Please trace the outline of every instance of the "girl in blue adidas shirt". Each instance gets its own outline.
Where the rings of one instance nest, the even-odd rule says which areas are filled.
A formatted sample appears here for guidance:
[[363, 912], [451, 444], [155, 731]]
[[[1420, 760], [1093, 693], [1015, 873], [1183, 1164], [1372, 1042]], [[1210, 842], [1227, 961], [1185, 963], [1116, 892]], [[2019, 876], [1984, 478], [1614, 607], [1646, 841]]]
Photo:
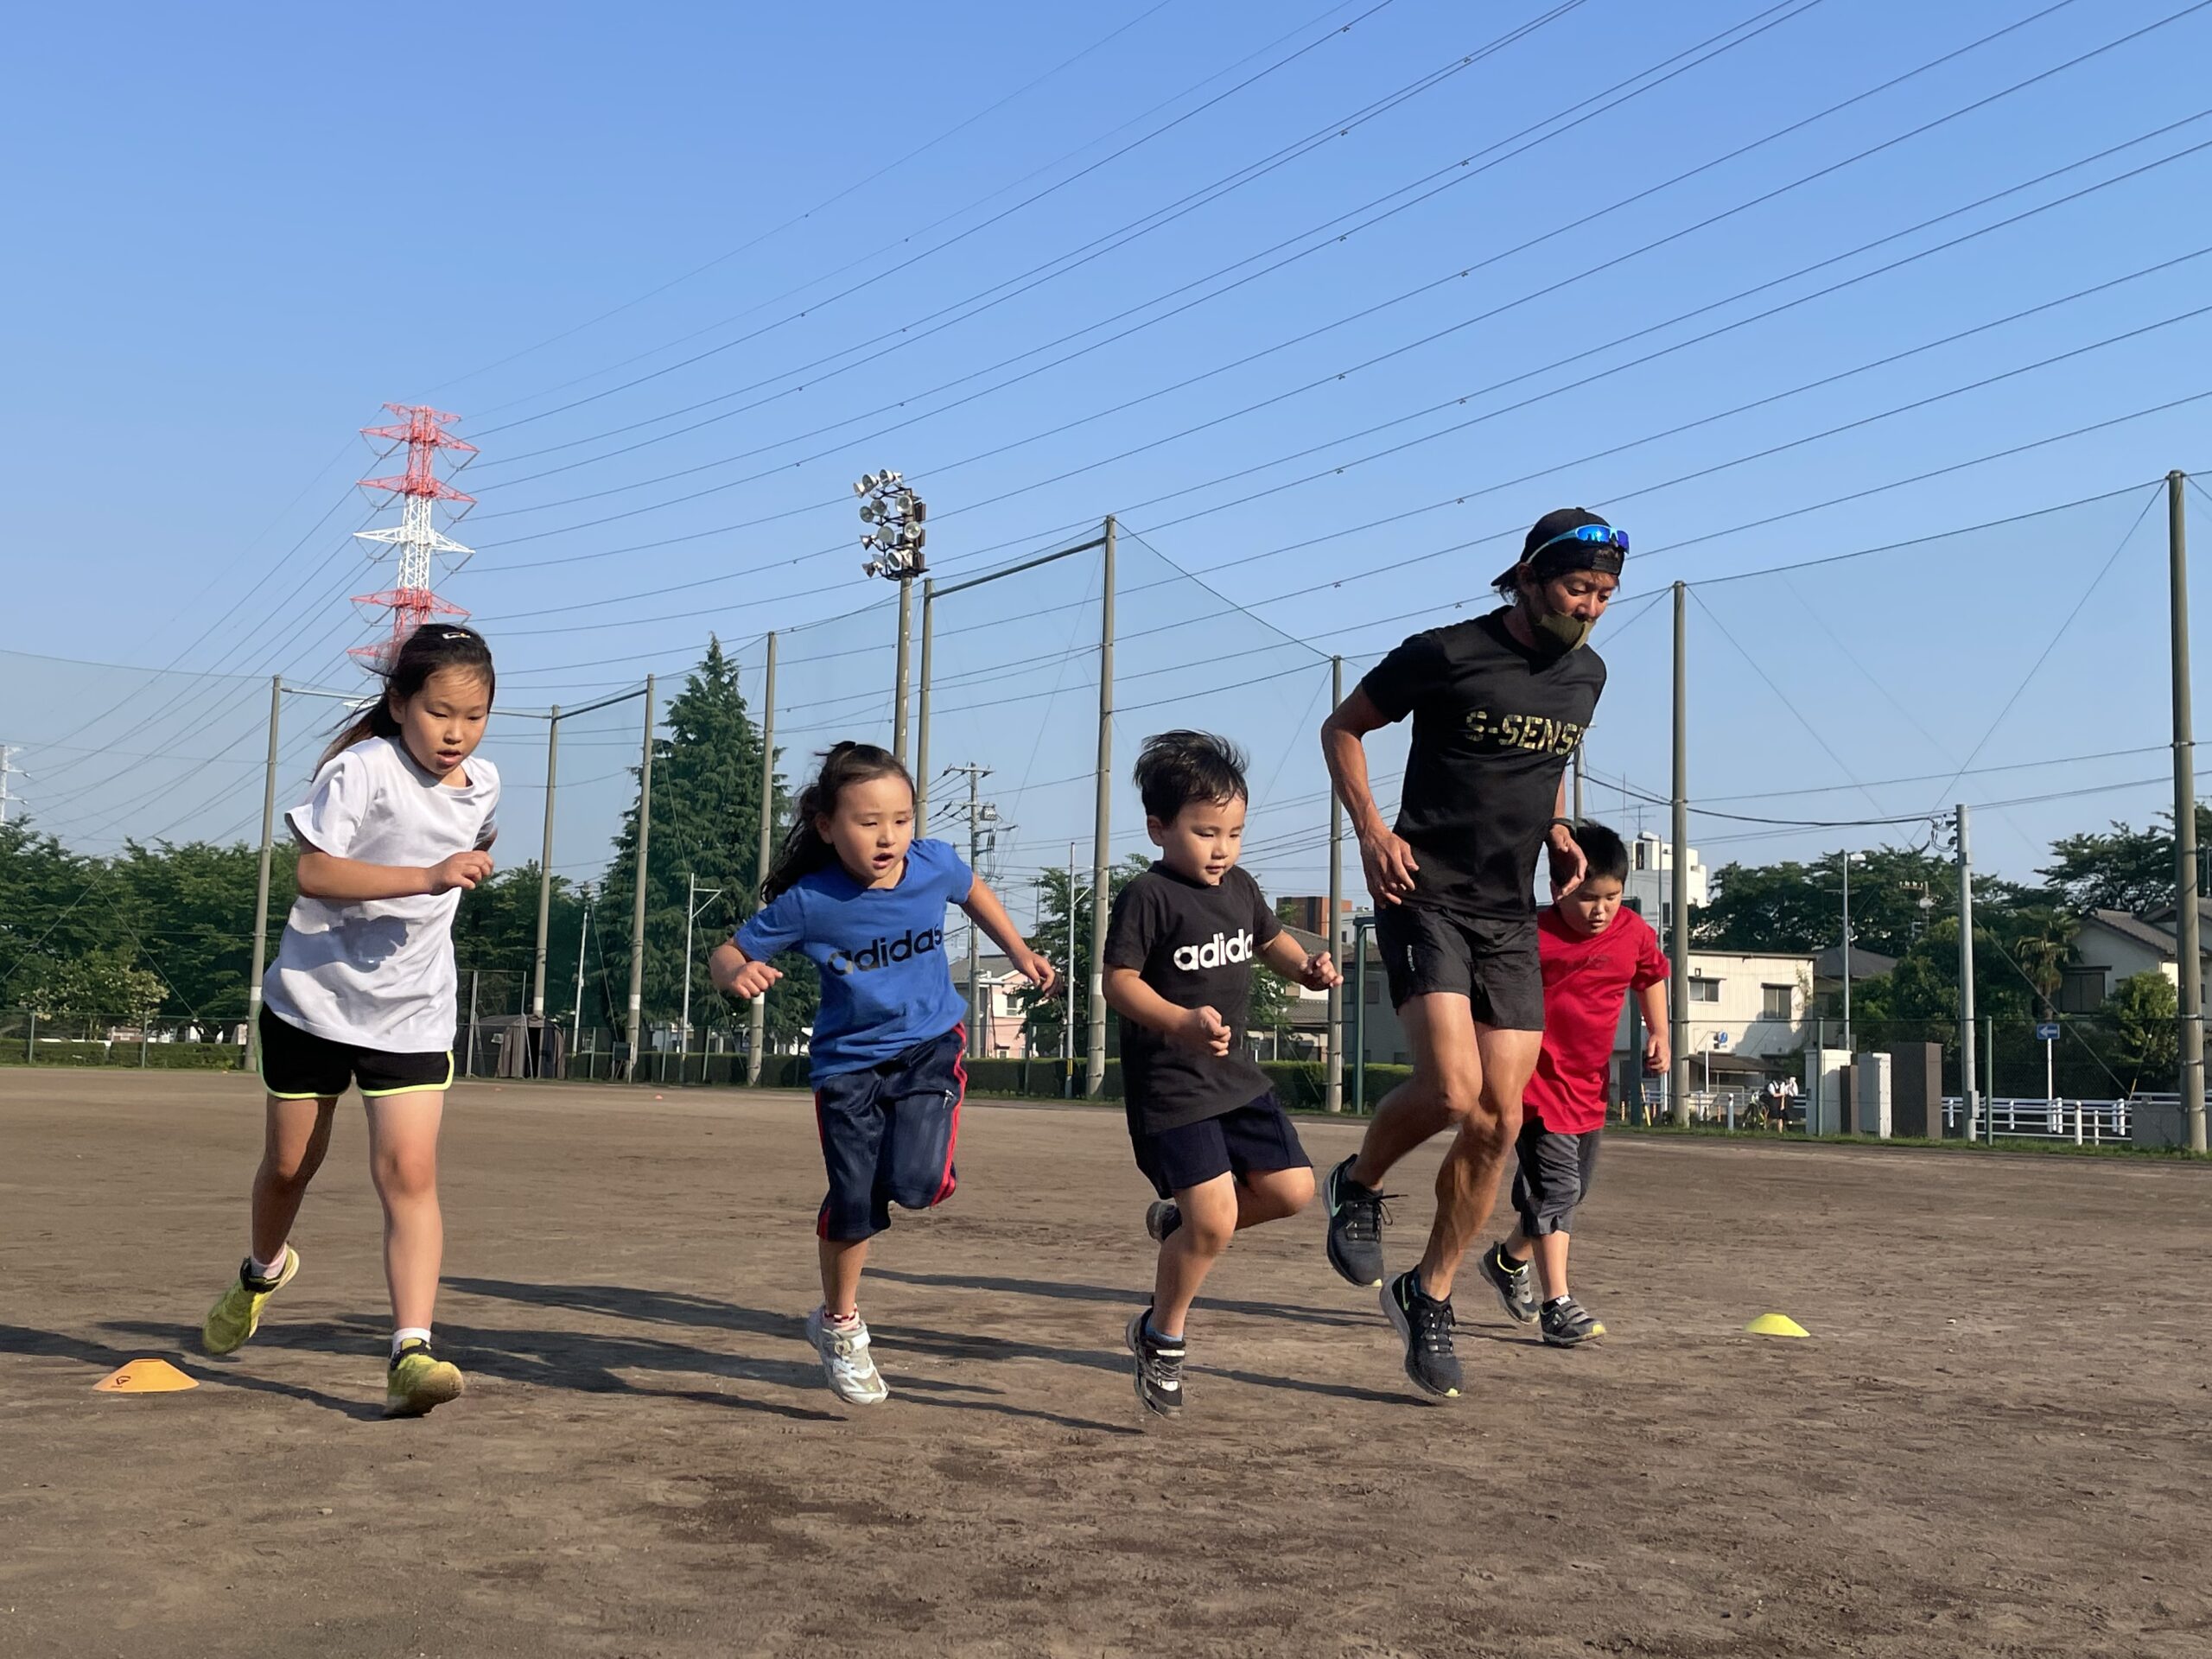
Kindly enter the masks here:
[[830, 1187], [817, 1221], [823, 1300], [806, 1320], [830, 1387], [849, 1404], [877, 1404], [887, 1396], [856, 1304], [868, 1238], [889, 1226], [889, 1205], [923, 1210], [944, 1201], [955, 1190], [954, 1154], [964, 1087], [964, 1002], [954, 988], [943, 946], [945, 906], [957, 903], [1026, 977], [1049, 992], [1055, 971], [1018, 933], [1000, 902], [944, 842], [914, 839], [914, 790], [903, 765], [884, 749], [845, 741], [827, 753], [818, 779], [803, 792], [781, 854], [762, 885], [763, 907], [709, 957], [714, 983], [729, 995], [757, 997], [781, 976], [769, 958], [797, 949], [820, 969], [821, 1003], [812, 1034], [810, 1072]]

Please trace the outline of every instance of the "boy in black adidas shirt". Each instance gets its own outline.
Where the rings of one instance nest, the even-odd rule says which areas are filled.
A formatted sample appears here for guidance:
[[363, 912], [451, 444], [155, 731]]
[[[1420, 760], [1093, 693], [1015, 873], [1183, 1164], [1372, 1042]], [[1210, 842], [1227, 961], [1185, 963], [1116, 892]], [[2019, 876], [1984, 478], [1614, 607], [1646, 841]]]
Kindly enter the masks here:
[[1256, 1065], [1232, 1051], [1246, 1023], [1253, 960], [1309, 988], [1327, 989], [1340, 978], [1326, 951], [1309, 957], [1274, 918], [1252, 877], [1237, 868], [1249, 800], [1242, 757], [1221, 738], [1179, 730], [1147, 739], [1135, 770], [1151, 837], [1162, 857], [1116, 899], [1104, 948], [1106, 999], [1122, 1016], [1122, 1063], [1128, 1123], [1139, 1166], [1160, 1194], [1146, 1221], [1160, 1249], [1152, 1304], [1127, 1326], [1138, 1396], [1154, 1412], [1170, 1416], [1181, 1409], [1185, 1319], [1202, 1282], [1236, 1230], [1298, 1213], [1313, 1197], [1313, 1171], [1292, 1125]]

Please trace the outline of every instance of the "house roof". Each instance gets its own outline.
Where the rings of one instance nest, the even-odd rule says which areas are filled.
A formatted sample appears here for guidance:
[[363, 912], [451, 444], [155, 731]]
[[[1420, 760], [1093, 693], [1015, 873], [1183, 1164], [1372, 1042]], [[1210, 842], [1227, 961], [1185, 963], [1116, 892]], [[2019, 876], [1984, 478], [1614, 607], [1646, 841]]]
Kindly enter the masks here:
[[2098, 909], [2091, 911], [2083, 919], [2084, 927], [2098, 925], [2170, 958], [2175, 954], [2176, 942], [2173, 931], [2132, 912], [2118, 910]]
[[[2170, 904], [2148, 912], [2143, 918], [2163, 928], [2171, 934], [2177, 907]], [[2212, 923], [2212, 899], [2200, 896], [2197, 904], [2200, 923]], [[2101, 916], [2108, 912], [2095, 912]]]
[[[1854, 982], [1886, 975], [1896, 967], [1897, 958], [1854, 945], [1851, 957], [1851, 977]], [[1841, 977], [1841, 945], [1836, 945], [1818, 952], [1813, 957], [1814, 974], [1817, 979], [1836, 980]]]

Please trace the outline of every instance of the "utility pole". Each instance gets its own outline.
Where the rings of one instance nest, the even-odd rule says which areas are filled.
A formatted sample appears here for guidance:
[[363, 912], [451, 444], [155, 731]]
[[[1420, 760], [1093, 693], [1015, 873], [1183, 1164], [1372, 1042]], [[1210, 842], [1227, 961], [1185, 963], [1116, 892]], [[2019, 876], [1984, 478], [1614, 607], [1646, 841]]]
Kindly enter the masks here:
[[1092, 926], [1088, 963], [1090, 1027], [1085, 1091], [1091, 1099], [1103, 1096], [1106, 1065], [1107, 1007], [1103, 992], [1104, 946], [1109, 902], [1109, 871], [1115, 648], [1116, 519], [1109, 514], [1103, 524], [1099, 701], [1093, 858]]
[[582, 1035], [581, 1020], [587, 944], [590, 924], [592, 897], [590, 887], [587, 885], [581, 889], [583, 910], [580, 931], [571, 1033], [571, 1048]]
[[[766, 664], [763, 705], [761, 771], [758, 850], [752, 899], [757, 905], [760, 889], [766, 878], [773, 855], [776, 683], [778, 636], [772, 631], [766, 636]], [[759, 1086], [762, 1075], [766, 1017], [766, 992], [753, 999], [749, 1013], [748, 1086]]]
[[[1330, 791], [1330, 848], [1326, 925], [1324, 931], [1325, 948], [1338, 966], [1340, 980], [1344, 958], [1341, 930], [1344, 814], [1334, 787]], [[1326, 1050], [1325, 1058], [1325, 1108], [1332, 1114], [1344, 1110], [1344, 1014], [1341, 983], [1326, 992]], [[1343, 658], [1339, 655], [1332, 658], [1332, 713], [1343, 702]]]
[[911, 680], [910, 662], [912, 621], [912, 577], [901, 575], [898, 580], [898, 611], [893, 747], [894, 757], [905, 765], [908, 756], [909, 702]]
[[645, 682], [640, 773], [638, 836], [635, 861], [635, 885], [627, 998], [628, 1046], [625, 1067], [625, 1081], [635, 1081], [643, 1030], [641, 1014], [644, 976], [649, 868], [649, 844], [656, 701], [656, 677], [649, 673]]
[[255, 918], [249, 984], [245, 1065], [248, 1071], [257, 1070], [259, 1053], [258, 1022], [263, 1002], [263, 981], [264, 976], [283, 688], [282, 676], [272, 676], [261, 837], [257, 869]]
[[[981, 779], [991, 774], [991, 769], [975, 763], [946, 768], [947, 775], [964, 774], [968, 780], [968, 798], [963, 809], [968, 828], [968, 863], [972, 873], [977, 869], [982, 847], [982, 826], [995, 818], [995, 808], [981, 803], [979, 794]], [[968, 1052], [970, 1058], [980, 1058], [987, 1052], [982, 1028], [986, 1016], [981, 1000], [979, 951], [979, 931], [971, 920], [968, 931], [967, 969]]]
[[[552, 705], [548, 721], [548, 750], [543, 834], [534, 957], [534, 984], [531, 1010], [542, 1031], [545, 1011], [548, 971], [550, 888], [552, 870], [558, 737], [561, 715], [559, 705]], [[524, 1028], [524, 1052], [530, 1054], [539, 1052], [531, 1043], [531, 1032]], [[537, 1075], [543, 1069], [533, 1063], [531, 1075]]]
[[[694, 970], [693, 947], [693, 924], [702, 906], [695, 873], [687, 873], [687, 891], [683, 977], [679, 1033], [677, 1082], [681, 1084], [684, 1079], [684, 1067], [689, 1050], [689, 1011]], [[709, 904], [724, 894], [726, 888], [718, 887], [709, 891], [705, 902]]]
[[1849, 874], [1853, 855], [1847, 849], [1839, 854], [1841, 868], [1841, 1012], [1844, 1050], [1847, 1053], [1854, 1053], [1852, 1024], [1852, 969]]
[[1972, 875], [1969, 834], [1969, 809], [1965, 803], [1955, 806], [1956, 854], [1959, 879], [1960, 939], [1959, 966], [1959, 1039], [1961, 1103], [1967, 1141], [1976, 1140], [1980, 1121], [1975, 1070], [1976, 1038], [1974, 1001], [1974, 968]]
[[1061, 1049], [1064, 1069], [1063, 1094], [1071, 1098], [1074, 1094], [1074, 1036], [1077, 973], [1076, 961], [1077, 887], [1077, 842], [1070, 841], [1067, 885], [1068, 960], [1064, 976], [1065, 1007]]
[[2190, 1149], [2199, 1154], [2207, 1151], [2202, 997], [2193, 750], [2193, 718], [2190, 677], [2190, 639], [2185, 544], [2184, 474], [2177, 469], [2168, 474], [2172, 696], [2172, 734], [2175, 794], [2176, 918], [2180, 1097]]
[[1579, 824], [1585, 821], [1584, 792], [1584, 759], [1582, 741], [1579, 740], [1572, 754], [1571, 771], [1572, 787], [1571, 804], [1573, 818]]
[[1688, 870], [1687, 636], [1687, 585], [1679, 580], [1674, 585], [1673, 751], [1671, 820], [1672, 858], [1670, 954], [1670, 1103], [1673, 1122], [1680, 1127], [1689, 1122], [1688, 995], [1689, 926]]
[[19, 747], [0, 744], [0, 825], [7, 822], [9, 807], [14, 798], [10, 791], [10, 780], [12, 776], [29, 776], [23, 771], [12, 766], [12, 755], [21, 751]]
[[934, 578], [924, 578], [918, 695], [913, 775], [914, 796], [913, 836], [918, 839], [925, 835], [929, 791], [932, 777], [931, 764], [931, 706], [932, 691], [933, 617], [936, 583]]

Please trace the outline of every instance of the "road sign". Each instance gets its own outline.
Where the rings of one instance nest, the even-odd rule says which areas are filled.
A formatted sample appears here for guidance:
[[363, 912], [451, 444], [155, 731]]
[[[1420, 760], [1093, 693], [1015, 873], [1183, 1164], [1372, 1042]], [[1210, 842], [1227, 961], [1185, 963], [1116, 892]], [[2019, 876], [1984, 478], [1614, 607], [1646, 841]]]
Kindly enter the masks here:
[[1725, 1050], [1729, 1047], [1730, 1037], [1727, 1030], [1720, 1029], [1713, 1032], [1711, 1036], [1711, 1047], [1716, 1050]]
[[2037, 1040], [2047, 1042], [2054, 1042], [2059, 1039], [2061, 1033], [2059, 1023], [2053, 1021], [2038, 1022], [2035, 1027], [2035, 1035]]

